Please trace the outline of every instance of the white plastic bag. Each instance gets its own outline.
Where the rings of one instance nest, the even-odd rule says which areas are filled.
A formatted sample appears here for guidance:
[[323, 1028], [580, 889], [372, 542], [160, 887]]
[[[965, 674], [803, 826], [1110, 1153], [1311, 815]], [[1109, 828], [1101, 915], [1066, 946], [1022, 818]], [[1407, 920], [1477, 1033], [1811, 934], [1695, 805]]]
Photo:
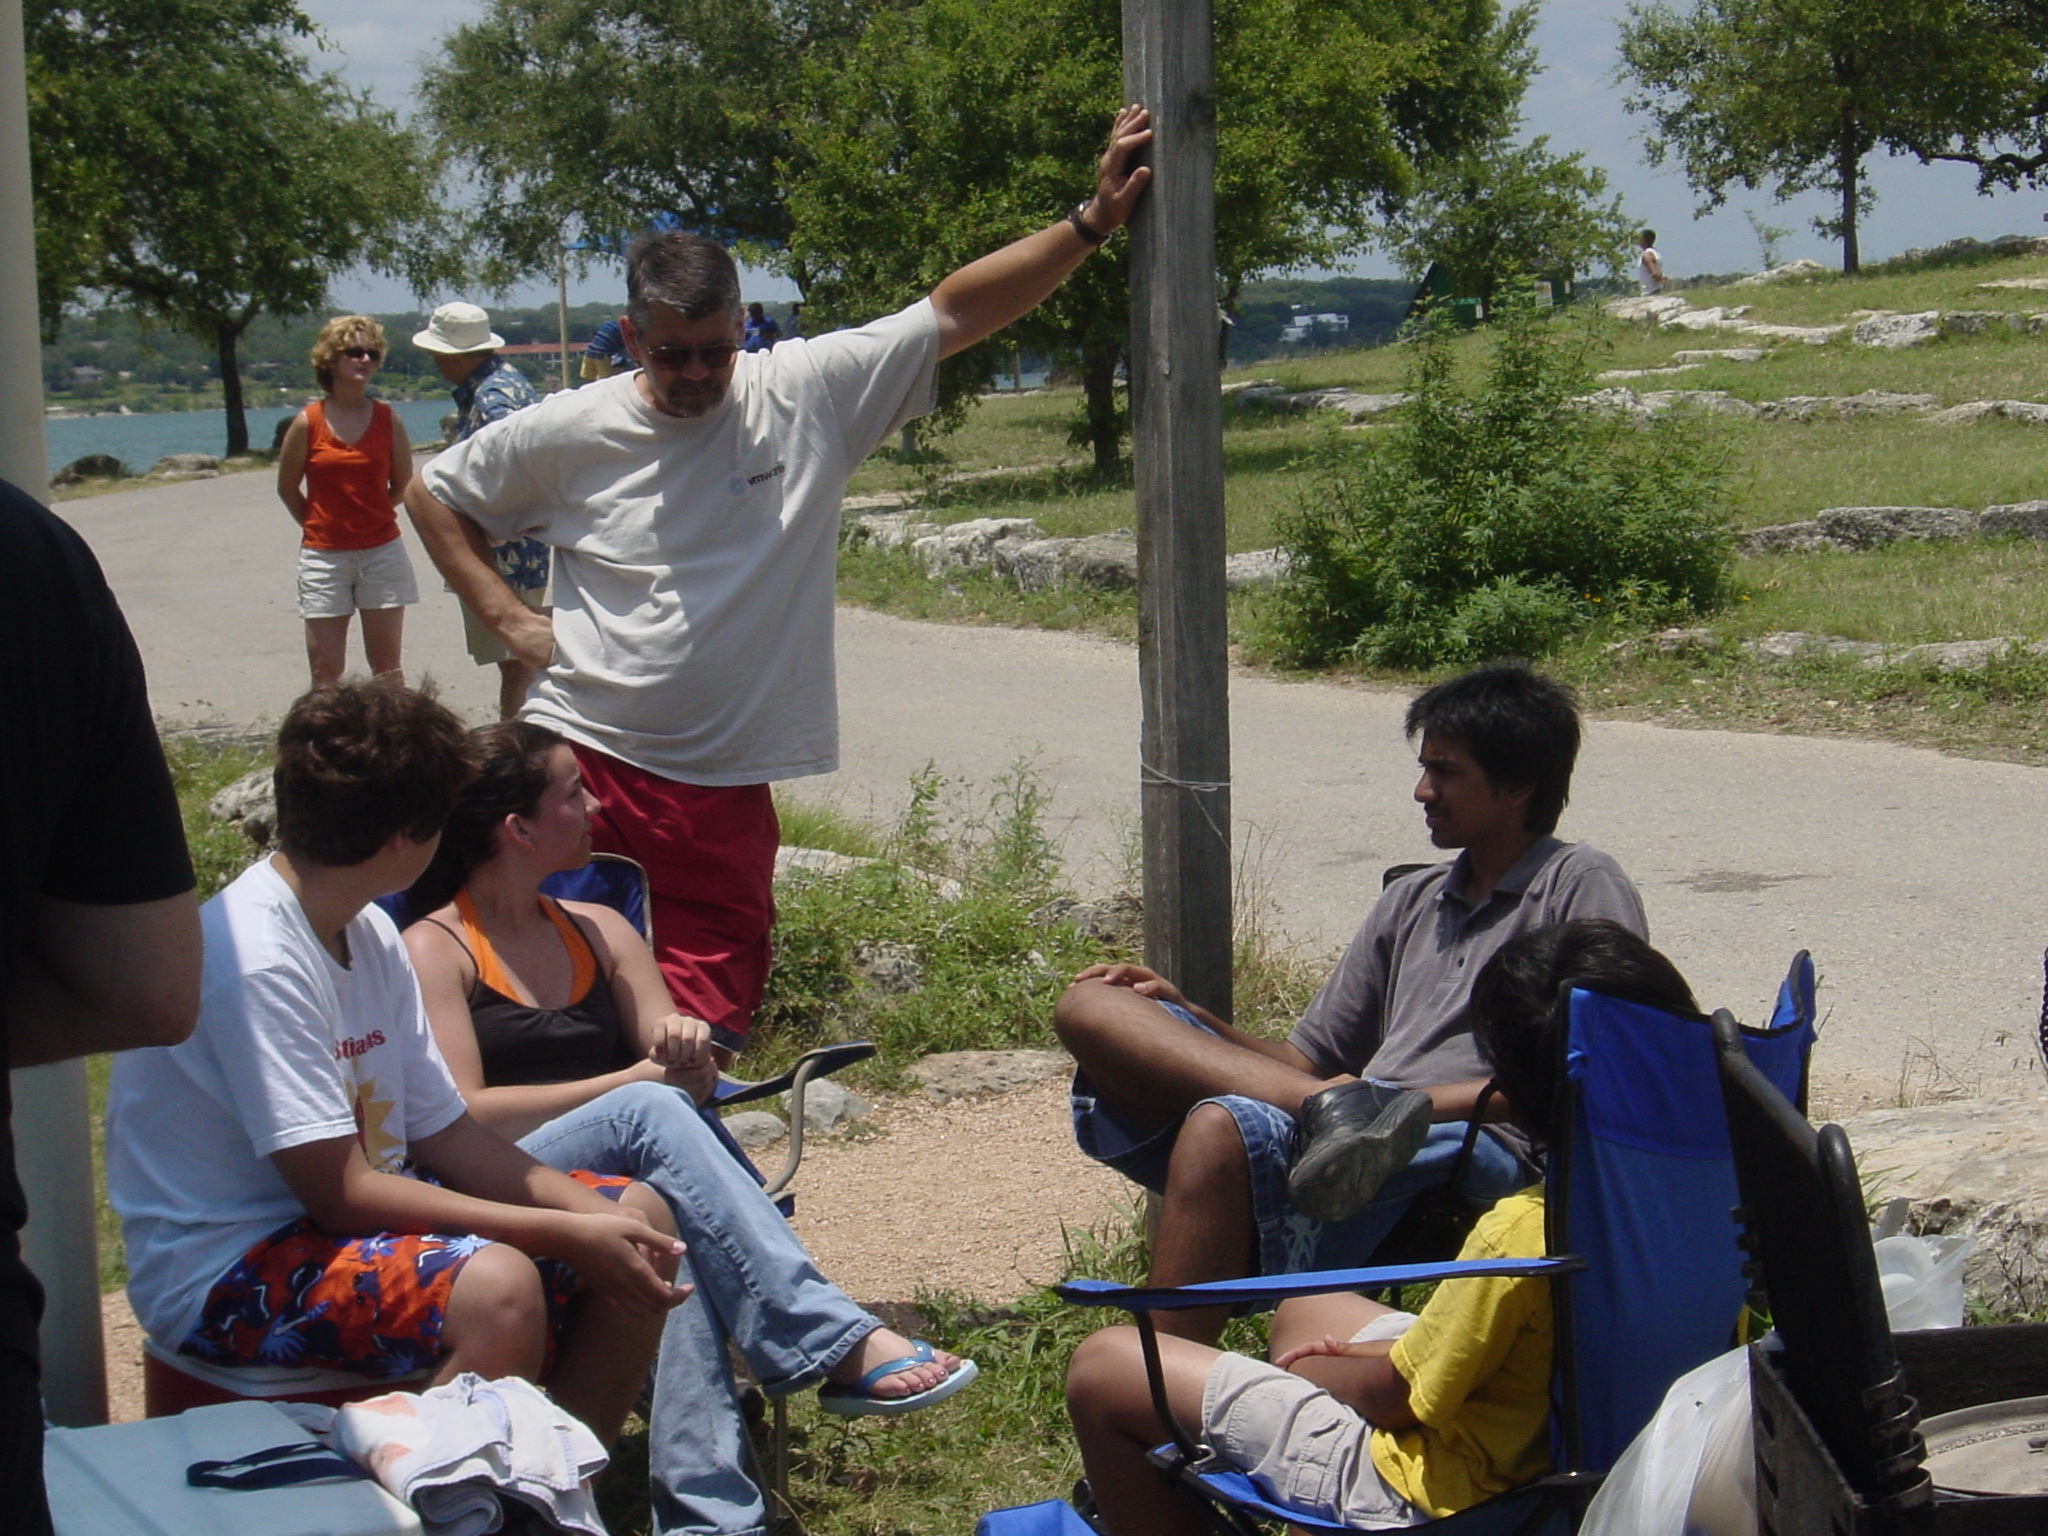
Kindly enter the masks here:
[[1888, 1319], [1893, 1331], [1960, 1327], [1964, 1321], [1963, 1266], [1974, 1244], [1969, 1236], [1918, 1236], [1899, 1234], [1877, 1238], [1874, 1247]]
[[1708, 1362], [1673, 1383], [1656, 1415], [1616, 1462], [1589, 1505], [1579, 1536], [1755, 1536], [1756, 1520], [1747, 1350], [1738, 1348]]

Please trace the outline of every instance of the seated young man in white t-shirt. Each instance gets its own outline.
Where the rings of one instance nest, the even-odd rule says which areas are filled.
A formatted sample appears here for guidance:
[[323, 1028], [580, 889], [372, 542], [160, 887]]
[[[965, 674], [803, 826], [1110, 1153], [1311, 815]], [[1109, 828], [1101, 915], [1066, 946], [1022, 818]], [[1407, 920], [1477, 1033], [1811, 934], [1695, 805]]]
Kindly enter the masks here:
[[672, 1282], [682, 1250], [664, 1202], [638, 1183], [555, 1172], [473, 1121], [434, 1044], [404, 947], [374, 897], [409, 885], [424, 869], [471, 767], [463, 724], [422, 694], [371, 684], [317, 688], [296, 702], [280, 730], [276, 776], [279, 852], [254, 864], [203, 908], [204, 970], [199, 1025], [184, 1045], [134, 1052], [116, 1061], [107, 1109], [108, 1192], [123, 1221], [134, 1312], [158, 1344], [214, 1365], [287, 1365], [341, 1370], [387, 1380], [430, 1365], [437, 1383], [464, 1371], [545, 1381], [561, 1405], [610, 1443], [645, 1381], [667, 1311], [690, 1293]]

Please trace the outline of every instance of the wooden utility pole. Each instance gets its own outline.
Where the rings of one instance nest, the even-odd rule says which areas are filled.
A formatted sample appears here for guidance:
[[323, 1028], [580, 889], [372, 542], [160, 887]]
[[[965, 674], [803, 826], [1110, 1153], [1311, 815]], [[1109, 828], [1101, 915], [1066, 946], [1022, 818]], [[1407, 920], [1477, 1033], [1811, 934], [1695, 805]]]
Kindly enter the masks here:
[[1187, 997], [1227, 1019], [1232, 1012], [1232, 916], [1223, 477], [1214, 222], [1215, 114], [1211, 0], [1123, 0], [1125, 98], [1151, 110], [1153, 179], [1130, 224], [1132, 294], [1130, 376], [1139, 554], [1143, 876], [1147, 964], [1175, 981]]

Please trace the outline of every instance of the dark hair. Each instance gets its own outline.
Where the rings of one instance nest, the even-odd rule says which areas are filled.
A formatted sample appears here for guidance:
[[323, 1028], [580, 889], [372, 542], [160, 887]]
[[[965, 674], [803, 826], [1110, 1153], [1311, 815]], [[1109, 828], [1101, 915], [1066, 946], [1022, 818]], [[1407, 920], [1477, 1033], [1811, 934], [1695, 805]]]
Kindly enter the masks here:
[[1645, 228], [1640, 231], [1639, 238], [1643, 244], [1653, 245], [1656, 239], [1655, 231], [1651, 229]]
[[468, 735], [457, 717], [428, 694], [380, 683], [350, 683], [317, 687], [295, 701], [280, 728], [274, 777], [279, 842], [287, 852], [328, 867], [351, 867], [373, 858], [395, 833], [421, 842], [440, 832], [472, 772]]
[[429, 867], [406, 893], [408, 910], [416, 919], [445, 905], [465, 886], [476, 867], [494, 855], [502, 819], [508, 815], [533, 816], [549, 784], [546, 756], [565, 739], [550, 729], [516, 719], [479, 728], [469, 735], [477, 772], [463, 790], [444, 828], [441, 842]]
[[1404, 726], [1409, 739], [1426, 733], [1453, 740], [1472, 756], [1495, 788], [1532, 787], [1524, 824], [1527, 831], [1543, 834], [1553, 832], [1566, 803], [1582, 732], [1572, 689], [1517, 662], [1495, 662], [1441, 683], [1414, 699], [1407, 712]]
[[1556, 1122], [1556, 1094], [1564, 1015], [1557, 1003], [1573, 986], [1691, 1018], [1702, 1017], [1688, 983], [1672, 962], [1627, 928], [1605, 919], [1569, 921], [1530, 930], [1509, 941], [1484, 966], [1473, 983], [1468, 1014], [1475, 1042], [1510, 1105], [1514, 1122], [1541, 1143], [1553, 1144], [1564, 1129]]
[[757, 319], [765, 318], [763, 303], [756, 301], [747, 305], [747, 311], [750, 317]]
[[652, 308], [657, 304], [673, 309], [690, 321], [739, 314], [741, 308], [739, 276], [732, 258], [723, 246], [703, 236], [677, 231], [639, 236], [629, 247], [626, 260], [627, 312], [636, 329], [644, 330], [652, 320]]

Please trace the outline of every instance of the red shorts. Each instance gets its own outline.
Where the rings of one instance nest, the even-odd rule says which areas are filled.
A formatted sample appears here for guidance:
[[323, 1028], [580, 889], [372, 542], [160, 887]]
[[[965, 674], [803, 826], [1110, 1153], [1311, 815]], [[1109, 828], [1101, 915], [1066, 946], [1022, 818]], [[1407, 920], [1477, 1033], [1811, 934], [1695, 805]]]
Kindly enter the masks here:
[[668, 780], [581, 745], [573, 747], [584, 783], [601, 804], [592, 826], [593, 848], [634, 858], [648, 871], [651, 895], [652, 948], [677, 1009], [708, 1022], [718, 1043], [736, 1050], [744, 1047], [753, 1015], [762, 998], [771, 957], [770, 938], [775, 918], [773, 879], [779, 829], [769, 785], [705, 787]]
[[[331, 1236], [301, 1217], [251, 1247], [209, 1292], [198, 1323], [177, 1351], [219, 1365], [301, 1367], [350, 1372], [379, 1380], [397, 1379], [432, 1364], [441, 1354], [440, 1340], [449, 1295], [464, 1264], [492, 1240], [469, 1235], [391, 1234], [346, 1238]], [[568, 1302], [583, 1284], [573, 1270], [555, 1260], [538, 1260], [548, 1310], [548, 1360]], [[571, 1176], [616, 1201], [631, 1179], [578, 1171]]]

